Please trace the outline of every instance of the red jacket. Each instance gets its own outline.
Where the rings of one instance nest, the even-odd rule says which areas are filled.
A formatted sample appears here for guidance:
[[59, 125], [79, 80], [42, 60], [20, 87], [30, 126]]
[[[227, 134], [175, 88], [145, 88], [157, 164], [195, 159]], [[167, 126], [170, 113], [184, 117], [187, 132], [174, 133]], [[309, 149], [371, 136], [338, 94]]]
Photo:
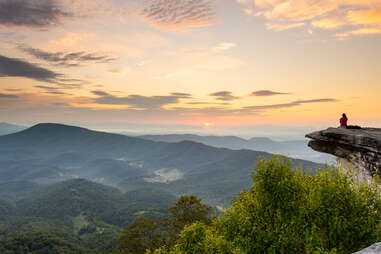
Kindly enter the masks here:
[[347, 125], [347, 123], [348, 119], [344, 117], [340, 118], [340, 126], [346, 127]]

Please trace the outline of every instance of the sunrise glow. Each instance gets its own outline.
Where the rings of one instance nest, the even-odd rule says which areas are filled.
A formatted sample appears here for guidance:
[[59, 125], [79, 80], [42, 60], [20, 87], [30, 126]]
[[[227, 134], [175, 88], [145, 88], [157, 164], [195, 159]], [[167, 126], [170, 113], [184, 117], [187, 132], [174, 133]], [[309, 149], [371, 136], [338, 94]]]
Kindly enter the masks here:
[[[89, 1], [85, 0], [21, 1], [14, 7], [9, 0], [0, 0], [0, 104], [0, 120], [28, 126], [39, 121], [53, 122], [90, 123], [97, 127], [106, 122], [118, 124], [118, 128], [126, 128], [130, 124], [200, 125], [200, 119], [211, 119], [214, 126], [286, 125], [301, 126], [336, 125], [341, 113], [346, 112], [353, 123], [364, 125], [380, 125], [381, 65], [381, 2], [377, 0], [314, 1], [310, 0], [253, 0], [142, 1]], [[211, 127], [211, 121], [201, 122], [202, 127]], [[197, 10], [188, 15], [184, 14], [186, 10]], [[162, 5], [159, 12], [155, 11], [158, 4]]]

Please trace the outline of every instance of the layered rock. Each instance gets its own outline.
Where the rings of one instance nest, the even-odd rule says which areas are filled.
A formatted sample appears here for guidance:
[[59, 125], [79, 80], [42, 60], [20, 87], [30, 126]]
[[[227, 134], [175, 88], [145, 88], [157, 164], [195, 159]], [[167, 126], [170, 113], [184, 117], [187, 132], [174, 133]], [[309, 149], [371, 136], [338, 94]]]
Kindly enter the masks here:
[[350, 162], [355, 167], [363, 171], [369, 176], [376, 176], [381, 177], [381, 129], [375, 128], [350, 129], [344, 128], [328, 128], [328, 129], [307, 134], [306, 137], [311, 139], [308, 145], [313, 149], [320, 152], [332, 154], [346, 162]]

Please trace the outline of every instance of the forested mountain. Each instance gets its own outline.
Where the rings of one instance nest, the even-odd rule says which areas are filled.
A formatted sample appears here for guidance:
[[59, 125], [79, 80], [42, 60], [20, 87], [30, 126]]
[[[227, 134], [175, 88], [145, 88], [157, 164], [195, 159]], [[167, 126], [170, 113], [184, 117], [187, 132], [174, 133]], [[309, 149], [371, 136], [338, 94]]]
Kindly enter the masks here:
[[249, 139], [245, 139], [234, 136], [202, 136], [191, 134], [169, 134], [167, 135], [143, 135], [137, 137], [154, 141], [171, 142], [192, 141], [202, 143], [210, 146], [234, 149], [248, 149], [258, 151], [264, 151], [264, 152], [281, 154], [290, 157], [308, 160], [320, 163], [324, 163], [333, 159], [331, 156], [325, 155], [314, 151], [307, 146], [308, 141], [303, 140], [275, 141], [266, 137], [254, 137]]
[[[9, 253], [100, 253], [107, 249], [111, 250], [123, 227], [143, 216], [158, 219], [165, 218], [168, 212], [168, 208], [177, 198], [168, 192], [149, 189], [140, 189], [124, 193], [115, 188], [81, 179], [74, 179], [48, 185], [28, 184], [24, 182], [15, 182], [7, 185], [9, 189], [1, 188], [0, 195], [6, 194], [7, 200], [0, 200], [0, 246], [0, 253], [8, 253], [4, 251], [14, 250]], [[28, 193], [12, 188], [17, 186], [24, 190], [29, 189]], [[20, 248], [30, 248], [23, 252], [19, 252]]]
[[[0, 182], [28, 181], [36, 183], [51, 183], [76, 178], [84, 178], [93, 181], [117, 187], [123, 190], [134, 190], [143, 187], [166, 190], [175, 195], [186, 193], [196, 194], [211, 204], [228, 204], [233, 197], [241, 190], [250, 187], [249, 173], [253, 168], [256, 161], [259, 157], [269, 157], [269, 153], [246, 150], [232, 150], [224, 148], [218, 148], [190, 141], [184, 141], [176, 143], [155, 142], [139, 138], [89, 130], [77, 127], [55, 124], [39, 124], [20, 132], [0, 137]], [[302, 165], [306, 168], [315, 168], [320, 165], [308, 161], [298, 160], [292, 160], [297, 165]]]
[[[205, 203], [215, 206], [227, 206], [240, 191], [251, 186], [250, 174], [259, 157], [270, 157], [269, 153], [246, 150], [232, 150], [225, 148], [219, 148], [192, 141], [183, 141], [175, 143], [157, 142], [140, 138], [95, 131], [77, 127], [55, 124], [39, 124], [25, 130], [0, 137], [0, 253], [102, 253], [112, 250], [122, 228], [141, 217], [150, 217], [157, 220], [167, 217], [169, 207], [181, 194], [195, 194], [201, 197]], [[294, 166], [301, 165], [307, 169], [313, 170], [321, 165], [307, 161], [292, 159]]]

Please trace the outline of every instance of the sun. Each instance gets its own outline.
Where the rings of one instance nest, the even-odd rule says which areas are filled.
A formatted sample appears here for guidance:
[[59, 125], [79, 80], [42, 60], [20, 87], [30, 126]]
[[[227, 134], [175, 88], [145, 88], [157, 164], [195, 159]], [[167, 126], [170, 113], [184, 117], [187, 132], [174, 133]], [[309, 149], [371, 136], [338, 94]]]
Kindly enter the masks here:
[[209, 122], [205, 122], [203, 123], [204, 127], [209, 127], [213, 124]]

